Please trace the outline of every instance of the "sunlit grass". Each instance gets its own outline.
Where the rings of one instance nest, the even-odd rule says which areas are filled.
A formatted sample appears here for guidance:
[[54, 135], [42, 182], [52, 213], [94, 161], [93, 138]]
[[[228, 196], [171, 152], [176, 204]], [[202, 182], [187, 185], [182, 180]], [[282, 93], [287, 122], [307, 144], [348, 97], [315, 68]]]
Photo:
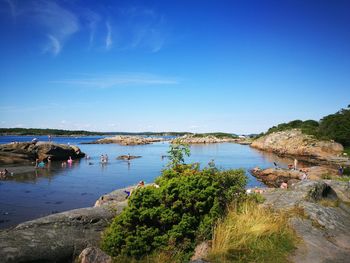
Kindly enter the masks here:
[[212, 249], [208, 257], [209, 261], [222, 263], [229, 262], [288, 262], [287, 258], [290, 252], [295, 249], [295, 245], [298, 240], [295, 233], [288, 224], [288, 215], [284, 212], [275, 212], [267, 208], [262, 207], [253, 202], [246, 202], [238, 206], [233, 204], [229, 209], [227, 216], [218, 222], [214, 230]]

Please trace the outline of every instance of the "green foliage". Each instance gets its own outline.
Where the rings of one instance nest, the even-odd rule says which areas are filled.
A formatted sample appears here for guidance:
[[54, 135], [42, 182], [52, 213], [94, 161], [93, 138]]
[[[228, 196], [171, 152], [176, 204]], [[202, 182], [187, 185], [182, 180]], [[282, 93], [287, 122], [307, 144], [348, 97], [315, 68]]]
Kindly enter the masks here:
[[350, 176], [350, 167], [344, 167], [343, 170], [343, 175], [347, 175]]
[[[295, 120], [288, 123], [283, 123], [276, 126], [271, 127], [266, 133], [267, 134], [274, 132], [287, 130], [295, 128], [301, 129], [303, 133], [307, 134], [312, 135], [319, 139], [323, 139], [334, 140], [340, 143], [345, 147], [350, 146], [350, 110], [349, 105], [347, 109], [342, 109], [335, 114], [331, 114], [322, 118], [319, 122], [312, 120], [300, 121], [302, 120]], [[261, 134], [256, 137], [260, 137], [266, 134]]]
[[190, 152], [189, 145], [184, 143], [178, 142], [180, 141], [175, 140], [171, 145], [170, 143], [170, 148], [168, 152], [170, 161], [168, 165], [169, 166], [174, 168], [179, 165], [184, 163], [185, 159], [184, 161], [185, 156], [190, 156]]
[[295, 120], [288, 123], [283, 123], [276, 126], [274, 126], [268, 130], [266, 134], [269, 134], [273, 132], [282, 131], [296, 128], [301, 129], [304, 133], [312, 135], [316, 135], [318, 130], [319, 124], [317, 121], [311, 120], [302, 121], [300, 120]]
[[211, 238], [212, 230], [215, 221], [223, 214], [228, 203], [245, 196], [246, 177], [243, 170], [234, 170], [220, 171], [213, 167], [200, 170], [197, 164], [188, 165], [178, 164], [175, 170], [171, 168], [163, 171], [162, 175], [155, 181], [161, 187], [157, 188], [151, 186], [142, 188], [133, 192], [129, 200], [128, 205], [119, 216], [115, 218], [103, 235], [102, 248], [112, 256], [130, 256], [136, 258], [140, 258], [150, 255], [156, 251], [181, 251], [180, 262], [188, 261], [196, 243], [202, 240]]
[[346, 153], [346, 155], [350, 157], [350, 147], [344, 147], [344, 153]]
[[329, 115], [321, 119], [319, 129], [319, 131], [322, 136], [326, 136], [344, 145], [345, 146], [350, 146], [350, 109], [349, 107], [346, 109], [342, 109], [336, 113], [334, 114]]

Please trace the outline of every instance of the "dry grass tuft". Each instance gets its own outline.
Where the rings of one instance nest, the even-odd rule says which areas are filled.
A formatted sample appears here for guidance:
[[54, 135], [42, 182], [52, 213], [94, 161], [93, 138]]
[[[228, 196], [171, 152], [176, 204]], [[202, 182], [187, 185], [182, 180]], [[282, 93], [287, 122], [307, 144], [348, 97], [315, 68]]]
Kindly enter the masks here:
[[208, 258], [213, 262], [218, 262], [222, 263], [229, 262], [288, 262], [287, 257], [290, 252], [294, 250], [297, 239], [295, 232], [288, 226], [288, 218], [286, 212], [275, 212], [270, 209], [259, 206], [255, 203], [249, 201], [239, 205], [233, 205], [229, 208], [227, 216], [218, 222], [214, 230], [212, 249]]

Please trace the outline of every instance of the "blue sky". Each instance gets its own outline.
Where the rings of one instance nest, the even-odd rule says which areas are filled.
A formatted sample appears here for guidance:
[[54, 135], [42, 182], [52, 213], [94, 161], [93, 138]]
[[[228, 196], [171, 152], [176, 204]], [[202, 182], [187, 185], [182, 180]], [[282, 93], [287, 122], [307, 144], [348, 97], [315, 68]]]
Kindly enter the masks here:
[[292, 1], [210, 1], [200, 0], [166, 1], [108, 1], [0, 0], [0, 89], [0, 127], [25, 127], [79, 129], [98, 131], [172, 131], [254, 133], [264, 131], [273, 125], [297, 119], [318, 119], [349, 105], [350, 99], [350, 2], [345, 0]]

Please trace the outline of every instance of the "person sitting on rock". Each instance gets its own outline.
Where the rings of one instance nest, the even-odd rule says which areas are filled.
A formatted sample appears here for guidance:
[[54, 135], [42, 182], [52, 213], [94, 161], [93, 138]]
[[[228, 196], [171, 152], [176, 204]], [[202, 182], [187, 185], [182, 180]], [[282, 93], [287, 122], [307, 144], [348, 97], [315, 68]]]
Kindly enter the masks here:
[[340, 165], [338, 169], [338, 172], [341, 177], [343, 174], [343, 170], [344, 170], [342, 166]]
[[307, 173], [305, 172], [304, 171], [301, 177], [301, 179], [302, 181], [307, 180]]
[[287, 189], [288, 188], [288, 184], [285, 182], [283, 182], [280, 186], [281, 189]]
[[126, 198], [127, 200], [128, 196], [129, 198], [132, 192], [132, 189], [128, 190], [123, 190], [125, 191], [123, 192], [127, 194]]
[[136, 187], [136, 188], [140, 188], [145, 186], [145, 185], [144, 181], [140, 181]]

